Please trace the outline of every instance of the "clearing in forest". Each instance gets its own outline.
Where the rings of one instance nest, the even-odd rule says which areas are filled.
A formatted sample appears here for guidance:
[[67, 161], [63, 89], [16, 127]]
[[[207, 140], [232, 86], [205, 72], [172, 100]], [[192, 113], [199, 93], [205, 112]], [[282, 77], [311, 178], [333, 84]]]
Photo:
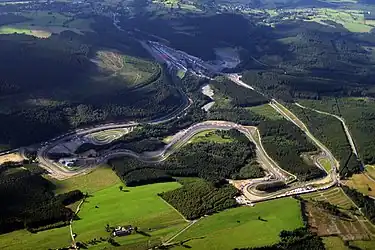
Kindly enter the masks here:
[[257, 114], [267, 118], [267, 119], [274, 120], [280, 120], [284, 117], [277, 112], [276, 112], [274, 108], [273, 108], [268, 104], [264, 104], [262, 105], [250, 107], [248, 109]]
[[233, 142], [234, 139], [227, 135], [222, 134], [222, 136], [219, 131], [219, 130], [208, 130], [195, 134], [189, 141], [189, 143], [209, 142], [221, 143], [232, 142]]
[[121, 79], [130, 87], [140, 87], [148, 84], [152, 82], [157, 78], [161, 71], [161, 70], [158, 64], [154, 62], [148, 61], [138, 58], [123, 55], [119, 53], [111, 51], [98, 51], [96, 59], [93, 61], [104, 71], [111, 74], [111, 76], [116, 78]]

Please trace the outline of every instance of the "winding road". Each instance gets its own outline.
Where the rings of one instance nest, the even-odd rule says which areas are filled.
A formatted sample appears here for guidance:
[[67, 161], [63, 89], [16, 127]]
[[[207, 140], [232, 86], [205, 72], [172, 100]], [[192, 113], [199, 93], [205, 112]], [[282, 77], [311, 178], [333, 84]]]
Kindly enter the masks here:
[[[273, 193], [265, 193], [259, 192], [255, 187], [261, 183], [268, 183], [274, 181], [282, 181], [287, 183], [291, 183], [297, 180], [296, 176], [284, 170], [270, 157], [269, 157], [262, 144], [260, 134], [256, 127], [246, 126], [226, 121], [205, 121], [192, 126], [175, 134], [172, 139], [162, 150], [150, 152], [137, 153], [130, 150], [119, 149], [102, 152], [100, 156], [96, 157], [94, 167], [115, 157], [130, 156], [149, 163], [159, 163], [165, 161], [169, 156], [177, 151], [188, 142], [193, 136], [202, 131], [215, 129], [224, 130], [235, 129], [242, 133], [251, 141], [256, 145], [258, 159], [264, 169], [271, 174], [269, 178], [265, 178], [251, 181], [242, 189], [244, 196], [249, 200], [254, 202], [286, 196], [295, 194], [315, 191], [328, 188], [337, 184], [338, 180], [338, 176], [336, 172], [338, 168], [338, 162], [327, 148], [317, 139], [310, 133], [306, 125], [296, 117], [293, 113], [280, 103], [275, 100], [271, 100], [270, 106], [274, 108], [275, 110], [302, 130], [320, 149], [323, 153], [322, 157], [326, 157], [330, 161], [332, 168], [323, 179], [320, 179], [302, 183], [301, 182], [295, 183], [289, 187]], [[126, 123], [111, 123], [84, 129], [80, 129], [60, 136], [49, 141], [38, 150], [38, 157], [40, 165], [49, 171], [54, 178], [60, 179], [64, 179], [89, 172], [92, 168], [83, 168], [79, 170], [70, 170], [59, 164], [49, 159], [47, 156], [48, 151], [60, 143], [82, 136], [92, 133], [110, 129], [139, 126], [141, 123], [131, 122]], [[179, 91], [185, 100], [181, 108], [173, 113], [159, 119], [143, 123], [144, 124], [156, 124], [165, 123], [184, 115], [187, 109], [192, 105], [192, 101], [179, 88]], [[237, 74], [225, 75], [235, 83], [245, 88], [254, 89], [253, 87], [241, 81], [240, 76]]]

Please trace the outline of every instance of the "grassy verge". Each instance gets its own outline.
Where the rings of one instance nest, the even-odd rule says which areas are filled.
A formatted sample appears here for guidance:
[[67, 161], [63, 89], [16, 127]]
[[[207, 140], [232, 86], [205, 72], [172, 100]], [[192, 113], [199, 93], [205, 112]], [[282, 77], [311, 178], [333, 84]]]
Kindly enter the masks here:
[[326, 171], [329, 172], [331, 169], [331, 165], [330, 161], [326, 158], [320, 158], [316, 161], [320, 162], [318, 163], [322, 165], [320, 166], [323, 166]]

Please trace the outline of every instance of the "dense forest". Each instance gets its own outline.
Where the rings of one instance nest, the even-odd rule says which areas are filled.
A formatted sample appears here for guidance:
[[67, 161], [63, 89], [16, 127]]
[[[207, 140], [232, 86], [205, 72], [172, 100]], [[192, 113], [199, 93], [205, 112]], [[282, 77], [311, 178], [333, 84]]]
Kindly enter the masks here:
[[159, 194], [160, 196], [174, 207], [187, 219], [191, 220], [199, 218], [205, 215], [209, 215], [223, 210], [229, 208], [237, 206], [237, 204], [234, 198], [238, 194], [238, 190], [230, 184], [223, 184], [218, 186], [206, 181], [200, 179], [188, 180], [182, 180], [183, 187], [177, 189]]
[[352, 174], [361, 172], [361, 163], [357, 161], [356, 157], [353, 153], [350, 145], [345, 133], [342, 125], [340, 121], [334, 117], [327, 115], [318, 113], [314, 111], [308, 109], [304, 109], [300, 108], [295, 105], [290, 105], [291, 110], [307, 125], [312, 134], [316, 136], [333, 154], [339, 162], [340, 166], [340, 172], [341, 176], [350, 177]]
[[[109, 85], [108, 75], [90, 60], [97, 49], [94, 45], [87, 43], [84, 37], [78, 37], [68, 32], [64, 32], [60, 35], [53, 35], [47, 39], [39, 39], [31, 36], [21, 35], [0, 35], [0, 92], [1, 102], [0, 117], [2, 124], [0, 135], [0, 143], [14, 147], [33, 143], [48, 139], [56, 135], [77, 127], [103, 122], [128, 119], [151, 119], [172, 113], [184, 102], [174, 85], [173, 81], [162, 69], [155, 79], [142, 87], [135, 89], [121, 79], [112, 77]], [[107, 81], [99, 80], [106, 77]], [[154, 64], [144, 64], [154, 67]]]
[[[219, 15], [190, 15], [174, 17], [152, 16], [143, 13], [131, 18], [121, 17], [121, 26], [125, 29], [134, 30], [134, 26], [141, 31], [135, 35], [141, 38], [153, 40], [155, 35], [169, 41], [170, 46], [206, 60], [213, 60], [217, 59], [214, 48], [227, 47], [238, 48], [242, 62], [237, 68], [227, 71], [240, 72], [246, 71], [242, 79], [253, 86], [272, 97], [288, 100], [296, 98], [319, 98], [323, 96], [354, 96], [373, 95], [374, 57], [367, 47], [375, 45], [375, 36], [371, 33], [359, 33], [351, 32], [339, 25], [325, 25], [314, 22], [306, 22], [298, 20], [280, 21], [274, 28], [256, 23], [262, 22], [257, 15], [244, 16], [227, 13]], [[181, 28], [185, 28], [187, 32], [180, 32]], [[314, 4], [323, 4], [315, 1]]]
[[299, 180], [308, 180], [324, 176], [325, 172], [311, 163], [304, 161], [302, 154], [309, 152], [317, 151], [317, 148], [312, 144], [298, 127], [285, 120], [277, 120], [273, 121], [269, 121], [260, 123], [259, 128], [264, 147], [267, 152], [283, 169], [296, 175]]
[[10, 167], [2, 166], [2, 170], [0, 173], [0, 199], [6, 202], [6, 206], [0, 207], [0, 233], [4, 233], [19, 229], [25, 228], [32, 232], [36, 232], [40, 230], [45, 230], [54, 227], [63, 226], [67, 225], [70, 219], [74, 216], [74, 212], [65, 206], [75, 202], [83, 198], [83, 194], [78, 190], [55, 196], [53, 192], [53, 185], [41, 176], [34, 167], [31, 171], [17, 167]]
[[220, 94], [227, 98], [230, 97], [231, 103], [235, 106], [246, 107], [260, 105], [268, 102], [268, 99], [262, 95], [250, 89], [240, 86], [236, 84], [232, 81], [224, 77], [219, 77], [214, 80], [211, 80], [210, 83]]
[[[109, 161], [114, 170], [119, 177], [124, 180], [127, 185], [132, 186], [157, 182], [173, 180], [172, 176], [188, 177], [198, 177], [203, 178], [214, 183], [220, 183], [222, 179], [229, 178], [244, 179], [251, 175], [261, 175], [258, 165], [254, 162], [255, 154], [255, 145], [251, 142], [242, 134], [236, 130], [220, 131], [221, 136], [227, 136], [235, 141], [225, 143], [205, 142], [189, 143], [175, 153], [168, 157], [167, 161], [157, 164], [148, 164], [129, 157], [118, 159], [113, 159]], [[255, 172], [249, 171], [249, 167], [255, 167]]]
[[[340, 116], [345, 119], [345, 122], [349, 128], [349, 129], [359, 153], [360, 158], [364, 164], [371, 164], [375, 163], [375, 144], [372, 138], [375, 136], [375, 125], [374, 121], [375, 115], [375, 101], [371, 98], [334, 98], [336, 99], [310, 100], [300, 100], [299, 102], [303, 105]], [[354, 163], [354, 159], [350, 160]]]

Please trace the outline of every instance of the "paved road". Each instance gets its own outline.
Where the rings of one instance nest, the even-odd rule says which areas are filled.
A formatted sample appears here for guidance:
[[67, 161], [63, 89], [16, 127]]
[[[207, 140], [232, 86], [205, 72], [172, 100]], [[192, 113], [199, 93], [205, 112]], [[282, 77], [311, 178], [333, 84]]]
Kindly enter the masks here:
[[345, 121], [342, 117], [338, 116], [337, 115], [322, 111], [307, 107], [304, 106], [298, 103], [296, 103], [294, 104], [300, 107], [300, 108], [307, 109], [314, 111], [318, 113], [331, 116], [337, 119], [341, 122], [348, 140], [352, 149], [353, 153], [357, 156], [358, 159], [358, 152], [355, 144], [348, 127], [345, 122]]
[[[270, 105], [278, 112], [301, 129], [322, 151], [330, 161], [333, 167], [331, 172], [322, 180], [316, 180], [306, 183], [301, 183], [271, 194], [261, 194], [255, 190], [256, 184], [279, 180], [286, 182], [291, 182], [296, 180], [296, 176], [282, 169], [278, 165], [267, 153], [263, 147], [258, 129], [255, 127], [246, 127], [232, 122], [224, 121], [207, 121], [193, 125], [187, 129], [181, 131], [174, 136], [171, 141], [163, 150], [154, 152], [144, 152], [141, 154], [128, 150], [119, 149], [106, 152], [96, 159], [96, 165], [107, 161], [112, 158], [122, 156], [128, 156], [133, 157], [145, 162], [156, 163], [164, 161], [169, 156], [178, 150], [184, 145], [196, 134], [204, 130], [219, 129], [229, 130], [230, 129], [235, 129], [241, 132], [256, 145], [257, 151], [257, 155], [262, 164], [272, 175], [273, 179], [257, 180], [249, 183], [243, 191], [246, 197], [251, 200], [256, 201], [300, 193], [319, 190], [313, 185], [319, 186], [319, 189], [324, 189], [337, 183], [337, 176], [336, 171], [338, 163], [329, 150], [318, 140], [312, 135], [304, 124], [290, 111], [276, 100], [272, 100]], [[71, 139], [75, 137], [109, 129], [136, 126], [140, 123], [132, 122], [127, 123], [112, 123], [93, 127], [85, 129], [79, 129], [73, 132], [65, 134], [53, 139], [44, 145], [38, 152], [38, 157], [41, 165], [48, 170], [55, 178], [62, 179], [68, 178], [72, 176], [85, 173], [91, 169], [86, 168], [76, 171], [71, 171], [50, 160], [46, 156], [47, 152], [56, 145], [60, 143]], [[186, 106], [172, 114], [167, 116], [153, 121], [147, 122], [149, 124], [157, 124], [167, 122], [176, 119], [185, 114], [187, 109], [191, 106], [192, 101], [181, 92], [186, 98]], [[240, 76], [235, 74], [227, 75], [227, 77], [239, 85], [251, 89], [255, 89], [240, 80]]]
[[[272, 99], [270, 105], [274, 109], [285, 118], [294, 124], [302, 130], [320, 149], [329, 160], [331, 164], [331, 170], [325, 178], [328, 182], [324, 185], [324, 180], [316, 180], [298, 185], [296, 185], [290, 188], [281, 190], [277, 192], [270, 194], [265, 194], [262, 196], [258, 193], [255, 188], [258, 183], [254, 185], [249, 185], [244, 192], [245, 196], [251, 200], [258, 200], [271, 199], [281, 197], [288, 195], [307, 192], [311, 192], [319, 190], [326, 189], [337, 184], [339, 177], [337, 173], [339, 163], [328, 148], [316, 138], [310, 132], [305, 124], [295, 115], [283, 105], [274, 99]], [[253, 90], [255, 88], [245, 83], [240, 79], [240, 75], [236, 74], [231, 74], [226, 76], [240, 86], [242, 86]], [[319, 185], [319, 188], [311, 188], [315, 185]]]

